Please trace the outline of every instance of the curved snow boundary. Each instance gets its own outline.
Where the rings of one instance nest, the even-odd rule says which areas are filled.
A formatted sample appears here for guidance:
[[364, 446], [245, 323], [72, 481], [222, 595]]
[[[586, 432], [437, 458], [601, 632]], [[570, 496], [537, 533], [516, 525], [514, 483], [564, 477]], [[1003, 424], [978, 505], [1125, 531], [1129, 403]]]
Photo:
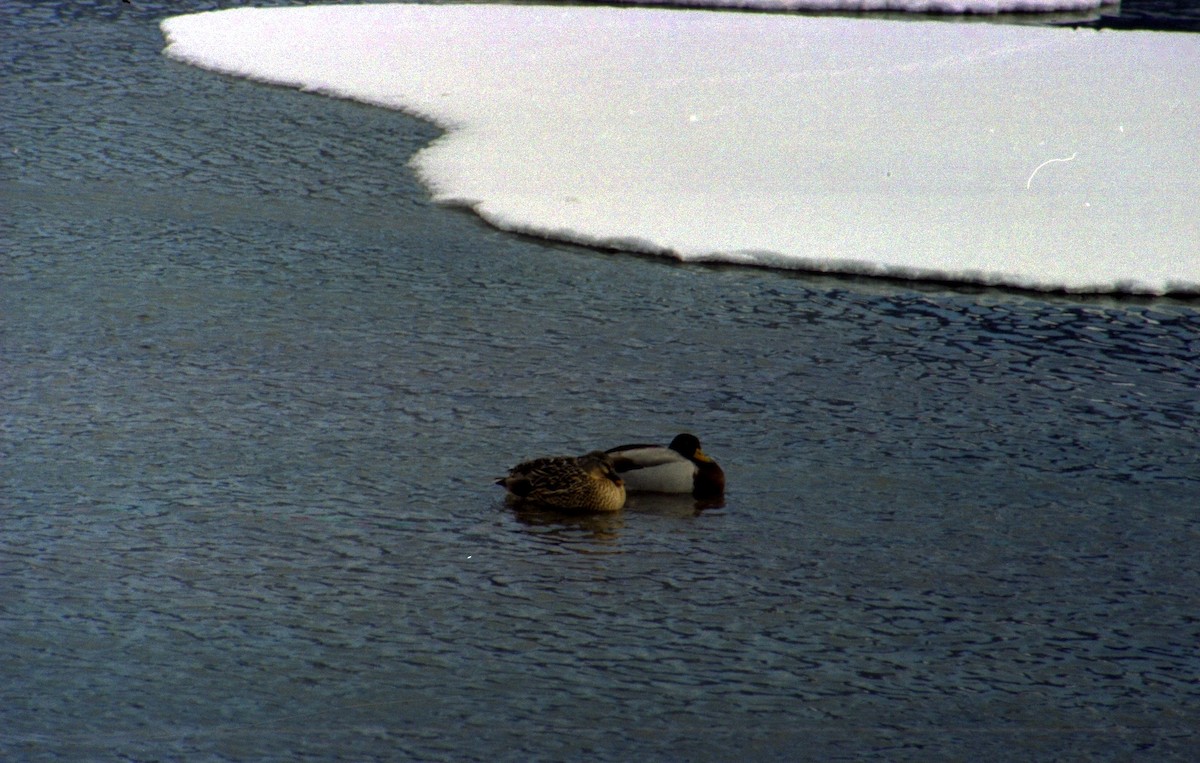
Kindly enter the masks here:
[[512, 6], [369, 5], [227, 10], [164, 20], [168, 56], [207, 69], [416, 113], [449, 130], [413, 160], [438, 201], [468, 206], [501, 229], [604, 247], [670, 255], [682, 260], [720, 261], [809, 270], [949, 280], [1043, 290], [1160, 294], [1200, 290], [1200, 35], [946, 23], [920, 23], [643, 9]]
[[918, 14], [977, 15], [1060, 13], [1076, 13], [1096, 10], [1104, 6], [1118, 4], [1120, 0], [609, 0], [630, 5], [677, 5], [683, 7], [729, 8], [774, 11], [867, 12], [901, 12]]

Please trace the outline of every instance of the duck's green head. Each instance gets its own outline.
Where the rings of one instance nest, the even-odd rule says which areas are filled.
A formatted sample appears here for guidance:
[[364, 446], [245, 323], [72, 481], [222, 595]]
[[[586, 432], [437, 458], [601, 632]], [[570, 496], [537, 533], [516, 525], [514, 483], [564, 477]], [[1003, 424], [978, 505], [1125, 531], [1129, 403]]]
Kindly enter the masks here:
[[676, 436], [670, 443], [668, 448], [693, 461], [697, 461], [709, 463], [713, 460], [703, 452], [697, 437], [688, 433], [683, 433]]

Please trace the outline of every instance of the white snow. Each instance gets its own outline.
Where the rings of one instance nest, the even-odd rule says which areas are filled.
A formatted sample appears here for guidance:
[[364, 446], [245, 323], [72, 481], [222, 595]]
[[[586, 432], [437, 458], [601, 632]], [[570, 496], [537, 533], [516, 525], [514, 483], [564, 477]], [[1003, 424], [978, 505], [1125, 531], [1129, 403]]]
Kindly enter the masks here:
[[413, 161], [440, 202], [467, 205], [499, 228], [599, 246], [699, 260], [1079, 291], [1157, 293], [1200, 290], [1200, 35], [634, 8], [459, 5], [367, 5], [231, 10], [172, 18], [162, 22], [170, 57], [208, 69], [417, 113], [449, 130]]
[[950, 14], [1055, 13], [1093, 11], [1105, 5], [1117, 4], [1121, 0], [609, 0], [632, 5], [677, 5], [685, 7], [710, 7], [780, 11], [900, 12]]

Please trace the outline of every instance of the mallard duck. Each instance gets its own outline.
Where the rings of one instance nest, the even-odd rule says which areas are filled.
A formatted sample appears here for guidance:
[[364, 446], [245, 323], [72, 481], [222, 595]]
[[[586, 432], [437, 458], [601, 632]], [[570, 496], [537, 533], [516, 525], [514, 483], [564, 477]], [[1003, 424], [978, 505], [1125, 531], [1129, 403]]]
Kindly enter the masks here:
[[629, 492], [690, 493], [698, 500], [722, 496], [725, 488], [724, 472], [716, 462], [702, 451], [698, 438], [684, 432], [675, 437], [668, 446], [641, 444], [625, 445], [610, 449], [607, 453]]
[[511, 469], [509, 475], [495, 481], [506, 488], [509, 500], [517, 503], [532, 504], [568, 511], [612, 512], [624, 507], [626, 496], [624, 482], [615, 470], [612, 461], [604, 452], [595, 451], [579, 457], [566, 456], [544, 457], [521, 463]]

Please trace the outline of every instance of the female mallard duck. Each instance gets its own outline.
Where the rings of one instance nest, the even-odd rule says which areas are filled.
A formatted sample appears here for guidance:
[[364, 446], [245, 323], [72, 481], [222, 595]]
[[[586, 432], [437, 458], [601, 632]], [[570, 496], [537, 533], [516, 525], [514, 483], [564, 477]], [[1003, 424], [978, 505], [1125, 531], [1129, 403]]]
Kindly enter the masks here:
[[533, 504], [568, 511], [612, 512], [624, 507], [626, 496], [624, 482], [615, 470], [609, 457], [600, 450], [579, 457], [563, 456], [539, 458], [521, 463], [512, 468], [507, 477], [499, 479], [495, 483], [505, 487], [510, 501], [525, 504]]
[[607, 451], [617, 472], [625, 481], [626, 489], [630, 492], [689, 493], [698, 499], [710, 499], [722, 496], [725, 488], [724, 472], [718, 464], [701, 450], [698, 438], [685, 432], [675, 437], [668, 446], [637, 444], [620, 446]]

